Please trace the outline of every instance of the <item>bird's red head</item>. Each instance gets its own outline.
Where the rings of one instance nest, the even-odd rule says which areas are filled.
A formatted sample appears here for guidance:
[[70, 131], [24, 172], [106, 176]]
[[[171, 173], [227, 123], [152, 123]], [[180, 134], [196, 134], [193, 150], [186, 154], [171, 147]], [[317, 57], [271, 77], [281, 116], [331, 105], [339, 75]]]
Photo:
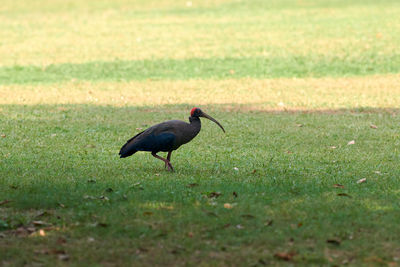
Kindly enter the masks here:
[[214, 122], [225, 132], [225, 131], [221, 124], [213, 118], [201, 110], [200, 108], [194, 107], [191, 111], [191, 117], [189, 119], [192, 124], [193, 118], [197, 118], [201, 117], [206, 118]]
[[191, 116], [193, 116], [195, 114], [196, 110], [199, 110], [199, 108], [195, 107], [193, 108], [192, 108], [191, 112]]

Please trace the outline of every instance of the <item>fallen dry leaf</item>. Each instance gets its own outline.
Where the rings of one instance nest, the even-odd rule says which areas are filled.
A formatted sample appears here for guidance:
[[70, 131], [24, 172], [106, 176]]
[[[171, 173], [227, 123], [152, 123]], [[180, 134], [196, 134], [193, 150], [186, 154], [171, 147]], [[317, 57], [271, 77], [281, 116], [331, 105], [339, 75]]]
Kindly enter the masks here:
[[376, 263], [375, 265], [384, 265], [389, 266], [383, 259], [376, 256], [371, 256], [364, 259], [365, 262]]
[[167, 206], [162, 206], [161, 209], [166, 210], [173, 210], [174, 208], [174, 206], [170, 205], [171, 206], [165, 205]]
[[31, 233], [32, 233], [36, 231], [36, 228], [34, 227], [26, 227], [26, 230]]
[[222, 206], [224, 206], [224, 208], [228, 209], [232, 209], [233, 207], [230, 203], [226, 203]]
[[343, 196], [351, 198], [351, 196], [345, 193], [340, 193], [336, 194], [339, 196]]
[[49, 251], [51, 254], [60, 254], [58, 255], [62, 254], [66, 254], [66, 252], [62, 249], [53, 249]]
[[46, 234], [44, 230], [42, 229], [39, 230], [39, 235], [43, 237], [47, 235]]
[[52, 214], [47, 211], [39, 211], [35, 217], [35, 218], [40, 217], [44, 217]]
[[1, 137], [4, 138], [6, 137], [6, 134], [1, 134]]
[[37, 254], [41, 254], [46, 255], [50, 254], [50, 251], [47, 249], [42, 249], [40, 250], [34, 250], [34, 253]]
[[357, 184], [358, 184], [366, 182], [367, 179], [365, 178], [363, 178], [359, 180], [358, 179]]
[[44, 226], [49, 225], [49, 224], [43, 221], [32, 221], [32, 224], [38, 226]]
[[370, 128], [375, 129], [379, 128], [375, 125], [373, 124], [372, 124], [371, 123]]
[[334, 238], [326, 240], [327, 243], [335, 245], [340, 245], [341, 243], [341, 241], [339, 239]]
[[293, 251], [291, 252], [279, 252], [274, 254], [274, 257], [278, 259], [287, 261], [291, 261], [293, 258], [297, 253]]
[[344, 188], [344, 185], [340, 184], [334, 184], [333, 187], [336, 188]]
[[262, 259], [259, 259], [258, 262], [259, 263], [262, 265], [267, 265], [268, 263], [268, 262]]
[[15, 235], [20, 237], [22, 236], [26, 236], [30, 234], [30, 232], [28, 232], [28, 230], [23, 227], [19, 227], [14, 231]]
[[57, 240], [57, 244], [62, 245], [62, 244], [66, 244], [67, 242], [67, 240], [65, 238], [61, 237], [60, 236]]
[[272, 226], [273, 222], [273, 220], [268, 220], [263, 224], [266, 226]]
[[49, 226], [48, 227], [44, 227], [43, 230], [48, 231], [58, 231], [61, 229], [59, 227]]
[[58, 257], [59, 260], [64, 261], [68, 261], [70, 259], [69, 255], [65, 254], [59, 254]]
[[138, 247], [137, 251], [136, 249], [136, 254], [147, 253], [149, 250], [147, 248], [143, 247], [139, 246], [141, 247]]
[[61, 249], [50, 249], [50, 250], [45, 248], [40, 250], [35, 250], [34, 253], [39, 254], [43, 254], [48, 255], [52, 254], [53, 255], [66, 255], [65, 251]]
[[0, 202], [0, 206], [3, 205], [4, 205], [13, 201], [10, 200], [4, 200]]
[[35, 227], [26, 227], [20, 226], [22, 227], [19, 227], [15, 230], [12, 231], [12, 233], [19, 237], [25, 237], [33, 233], [35, 233], [36, 229]]
[[187, 236], [190, 238], [192, 238], [194, 236], [193, 232], [188, 232]]
[[338, 148], [335, 146], [330, 146], [329, 148], [334, 149]]
[[303, 127], [303, 124], [296, 124], [297, 127]]
[[239, 215], [243, 218], [249, 219], [253, 219], [256, 217], [250, 214], [242, 214], [244, 215]]
[[149, 216], [153, 215], [153, 212], [150, 211], [146, 211], [142, 213], [144, 214], [142, 215]]
[[348, 142], [347, 145], [354, 145], [355, 144], [355, 140], [352, 140]]
[[200, 185], [196, 183], [190, 183], [192, 184], [188, 184], [187, 187], [192, 188]]
[[252, 172], [252, 174], [255, 174], [257, 170], [255, 168]]
[[208, 197], [211, 198], [217, 198], [222, 195], [220, 192], [212, 192], [208, 194]]
[[219, 216], [215, 213], [211, 211], [203, 210], [203, 212], [210, 216], [217, 217]]

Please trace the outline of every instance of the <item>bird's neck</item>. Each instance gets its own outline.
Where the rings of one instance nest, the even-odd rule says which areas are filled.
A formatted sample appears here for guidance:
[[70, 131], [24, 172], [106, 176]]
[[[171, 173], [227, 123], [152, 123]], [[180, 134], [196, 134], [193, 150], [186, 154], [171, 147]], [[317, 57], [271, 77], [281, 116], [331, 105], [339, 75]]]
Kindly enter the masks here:
[[197, 135], [199, 132], [201, 128], [201, 122], [199, 117], [191, 117], [193, 116], [189, 117], [190, 124], [193, 129], [194, 136], [193, 137]]

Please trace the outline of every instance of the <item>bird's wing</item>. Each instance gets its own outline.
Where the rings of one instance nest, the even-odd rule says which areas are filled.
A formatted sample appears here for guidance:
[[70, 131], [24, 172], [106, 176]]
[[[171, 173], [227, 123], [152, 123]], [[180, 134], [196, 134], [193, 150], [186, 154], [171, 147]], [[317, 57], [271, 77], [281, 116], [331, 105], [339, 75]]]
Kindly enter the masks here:
[[135, 149], [139, 151], [149, 151], [153, 152], [164, 151], [169, 151], [173, 148], [173, 144], [175, 139], [175, 135], [172, 133], [163, 133], [156, 135], [152, 134], [148, 135], [137, 142], [135, 142]]
[[127, 143], [123, 145], [119, 153], [122, 157], [127, 157], [139, 151], [152, 151], [156, 150], [161, 151], [168, 150], [172, 148], [175, 137], [174, 131], [176, 127], [174, 127], [176, 121], [167, 121], [162, 123], [155, 125], [137, 134], [133, 137], [127, 141]]
[[[166, 122], [164, 122], [159, 124], [158, 124], [151, 127], [137, 134], [128, 140], [127, 140], [125, 145], [126, 145], [132, 141], [137, 138], [137, 139], [141, 139], [142, 136], [139, 136], [143, 134], [143, 133], [147, 133], [143, 136], [153, 134], [157, 135], [163, 132], [167, 132], [172, 129], [170, 125]], [[138, 141], [140, 140], [136, 140]]]
[[171, 120], [159, 124], [149, 128], [149, 130], [154, 127], [151, 132], [152, 134], [157, 135], [164, 133], [171, 133], [176, 134], [180, 132], [183, 127], [189, 125], [189, 124], [183, 121], [177, 120]]

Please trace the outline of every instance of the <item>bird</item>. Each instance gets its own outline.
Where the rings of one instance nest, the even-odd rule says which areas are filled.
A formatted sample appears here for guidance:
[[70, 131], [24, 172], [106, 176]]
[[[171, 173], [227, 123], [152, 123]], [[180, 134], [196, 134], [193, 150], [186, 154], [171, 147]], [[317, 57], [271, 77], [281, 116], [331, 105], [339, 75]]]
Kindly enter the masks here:
[[[216, 120], [201, 110], [200, 108], [195, 107], [191, 109], [189, 120], [189, 123], [179, 120], [170, 120], [155, 125], [137, 134], [126, 142], [119, 151], [120, 158], [125, 158], [130, 156], [139, 151], [144, 151], [151, 152], [152, 156], [163, 161], [168, 171], [175, 171], [171, 163], [171, 157], [172, 151], [177, 150], [182, 145], [187, 143], [197, 136], [201, 129], [201, 124], [200, 117], [206, 118], [217, 124], [225, 134], [225, 130], [221, 124]], [[156, 154], [161, 151], [162, 152], [168, 152], [166, 159]]]

